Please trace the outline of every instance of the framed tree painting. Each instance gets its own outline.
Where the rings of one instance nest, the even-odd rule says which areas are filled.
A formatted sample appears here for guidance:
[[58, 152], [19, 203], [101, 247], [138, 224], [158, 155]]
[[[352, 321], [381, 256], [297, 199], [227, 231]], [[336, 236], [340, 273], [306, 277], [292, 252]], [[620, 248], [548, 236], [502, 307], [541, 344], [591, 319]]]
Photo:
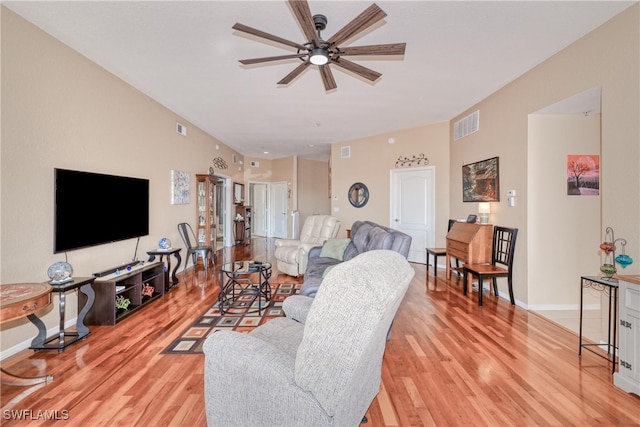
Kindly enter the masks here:
[[567, 155], [567, 195], [599, 195], [600, 174], [599, 173], [599, 155]]
[[496, 202], [500, 200], [499, 181], [499, 157], [492, 158], [469, 164], [462, 166], [463, 196], [463, 202]]

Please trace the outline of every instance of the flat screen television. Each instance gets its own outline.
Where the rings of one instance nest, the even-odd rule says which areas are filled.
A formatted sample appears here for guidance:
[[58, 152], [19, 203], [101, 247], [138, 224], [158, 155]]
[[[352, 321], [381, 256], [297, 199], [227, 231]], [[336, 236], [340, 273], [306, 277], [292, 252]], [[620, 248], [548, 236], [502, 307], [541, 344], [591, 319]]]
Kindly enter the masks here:
[[149, 179], [143, 179], [55, 168], [54, 173], [55, 199], [54, 214], [54, 253], [67, 251], [149, 235]]

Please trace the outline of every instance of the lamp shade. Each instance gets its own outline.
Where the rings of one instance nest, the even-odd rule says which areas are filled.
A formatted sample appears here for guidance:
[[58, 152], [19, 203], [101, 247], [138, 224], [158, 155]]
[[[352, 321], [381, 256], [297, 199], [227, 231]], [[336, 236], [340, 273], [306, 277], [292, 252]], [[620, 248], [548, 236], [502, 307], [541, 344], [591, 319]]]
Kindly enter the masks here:
[[486, 202], [480, 202], [478, 208], [478, 213], [483, 214], [487, 214], [491, 212], [490, 205], [490, 203]]

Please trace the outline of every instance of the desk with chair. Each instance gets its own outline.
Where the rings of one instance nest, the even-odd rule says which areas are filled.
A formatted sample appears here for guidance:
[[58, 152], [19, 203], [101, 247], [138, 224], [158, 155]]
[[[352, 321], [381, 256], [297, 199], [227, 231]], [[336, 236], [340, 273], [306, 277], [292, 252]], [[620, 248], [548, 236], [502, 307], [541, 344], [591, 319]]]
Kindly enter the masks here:
[[460, 222], [455, 222], [446, 236], [446, 278], [451, 279], [451, 262], [450, 258], [454, 257], [466, 264], [474, 264], [490, 262], [491, 258], [491, 239], [493, 226], [489, 224], [483, 224]]

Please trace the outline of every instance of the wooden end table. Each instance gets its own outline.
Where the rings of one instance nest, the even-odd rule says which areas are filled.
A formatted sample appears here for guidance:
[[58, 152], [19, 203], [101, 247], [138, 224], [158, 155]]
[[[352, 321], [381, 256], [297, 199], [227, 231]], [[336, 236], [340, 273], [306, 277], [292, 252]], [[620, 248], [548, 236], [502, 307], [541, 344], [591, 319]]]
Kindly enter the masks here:
[[[38, 327], [39, 332], [37, 338], [44, 340], [46, 337], [46, 328], [44, 324], [35, 314], [35, 312], [47, 307], [51, 304], [51, 294], [52, 288], [49, 284], [43, 283], [24, 283], [20, 284], [14, 284], [0, 285], [0, 322], [3, 323], [24, 317], [26, 317]], [[23, 377], [12, 374], [0, 367], [1, 375], [0, 379], [2, 384], [26, 386], [43, 383], [50, 383], [53, 379], [53, 375], [47, 375], [36, 377]]]

